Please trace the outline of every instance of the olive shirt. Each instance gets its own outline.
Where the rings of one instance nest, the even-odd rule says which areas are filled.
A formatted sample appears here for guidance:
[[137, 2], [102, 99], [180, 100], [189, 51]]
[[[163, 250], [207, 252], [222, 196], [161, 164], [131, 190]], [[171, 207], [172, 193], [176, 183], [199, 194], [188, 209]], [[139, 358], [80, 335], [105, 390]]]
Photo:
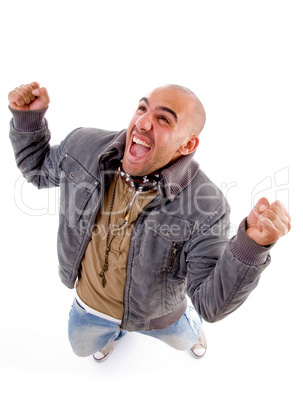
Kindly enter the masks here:
[[[136, 220], [142, 211], [157, 195], [159, 191], [153, 190], [141, 192], [137, 192], [126, 183], [119, 174], [115, 195], [113, 198], [114, 192], [115, 178], [111, 184], [109, 190], [105, 196], [103, 209], [102, 213], [98, 213], [91, 238], [82, 261], [82, 265], [81, 276], [78, 280], [76, 287], [78, 297], [87, 305], [97, 311], [119, 320], [121, 320], [123, 315], [123, 297], [126, 278], [126, 269], [132, 231]], [[102, 286], [102, 279], [99, 275], [104, 264], [105, 251], [107, 244], [107, 235], [109, 228], [108, 222], [110, 214], [110, 224], [109, 241], [111, 241], [110, 251], [108, 256], [109, 268], [105, 273], [106, 283], [105, 287]], [[117, 230], [117, 234], [113, 237], [113, 230]]]

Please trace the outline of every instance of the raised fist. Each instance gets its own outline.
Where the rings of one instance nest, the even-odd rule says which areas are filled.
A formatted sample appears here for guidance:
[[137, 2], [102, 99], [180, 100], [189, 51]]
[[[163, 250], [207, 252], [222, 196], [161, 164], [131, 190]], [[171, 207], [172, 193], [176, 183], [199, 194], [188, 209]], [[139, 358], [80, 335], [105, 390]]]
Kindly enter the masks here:
[[246, 233], [257, 243], [262, 246], [269, 245], [275, 242], [289, 231], [291, 227], [291, 219], [284, 205], [280, 201], [276, 201], [271, 204], [269, 202], [266, 198], [261, 198], [250, 213], [247, 219], [247, 228]]
[[46, 88], [40, 88], [40, 86], [37, 82], [33, 82], [29, 84], [21, 85], [10, 92], [8, 96], [9, 104], [10, 108], [15, 110], [24, 111], [41, 110], [46, 108], [50, 102], [50, 99]]

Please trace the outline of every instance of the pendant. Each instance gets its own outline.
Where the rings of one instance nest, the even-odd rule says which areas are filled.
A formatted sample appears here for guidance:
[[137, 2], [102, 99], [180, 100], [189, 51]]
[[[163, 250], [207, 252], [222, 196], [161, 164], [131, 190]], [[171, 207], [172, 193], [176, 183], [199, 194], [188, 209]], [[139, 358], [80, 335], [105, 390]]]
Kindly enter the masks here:
[[102, 279], [102, 285], [104, 289], [106, 284], [107, 283], [104, 272], [102, 270], [99, 274], [99, 275]]

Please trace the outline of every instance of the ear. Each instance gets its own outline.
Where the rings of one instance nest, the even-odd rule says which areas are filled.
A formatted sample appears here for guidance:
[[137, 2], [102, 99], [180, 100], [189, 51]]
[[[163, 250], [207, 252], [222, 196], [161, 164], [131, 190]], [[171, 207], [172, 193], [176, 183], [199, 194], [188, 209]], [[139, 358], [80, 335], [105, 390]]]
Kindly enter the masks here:
[[198, 136], [194, 135], [191, 136], [191, 137], [186, 140], [186, 142], [181, 145], [178, 151], [181, 155], [187, 155], [191, 153], [196, 150], [199, 144], [199, 140]]

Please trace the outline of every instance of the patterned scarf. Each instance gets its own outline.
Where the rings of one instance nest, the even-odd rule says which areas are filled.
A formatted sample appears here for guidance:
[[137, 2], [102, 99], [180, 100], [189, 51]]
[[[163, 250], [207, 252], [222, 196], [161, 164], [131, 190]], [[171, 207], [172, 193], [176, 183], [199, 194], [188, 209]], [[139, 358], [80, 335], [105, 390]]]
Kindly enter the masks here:
[[160, 175], [159, 174], [140, 176], [131, 176], [124, 171], [122, 165], [122, 161], [121, 161], [118, 168], [118, 171], [122, 179], [131, 189], [135, 189], [136, 191], [141, 192], [152, 190], [157, 190], [158, 183], [160, 179]]

